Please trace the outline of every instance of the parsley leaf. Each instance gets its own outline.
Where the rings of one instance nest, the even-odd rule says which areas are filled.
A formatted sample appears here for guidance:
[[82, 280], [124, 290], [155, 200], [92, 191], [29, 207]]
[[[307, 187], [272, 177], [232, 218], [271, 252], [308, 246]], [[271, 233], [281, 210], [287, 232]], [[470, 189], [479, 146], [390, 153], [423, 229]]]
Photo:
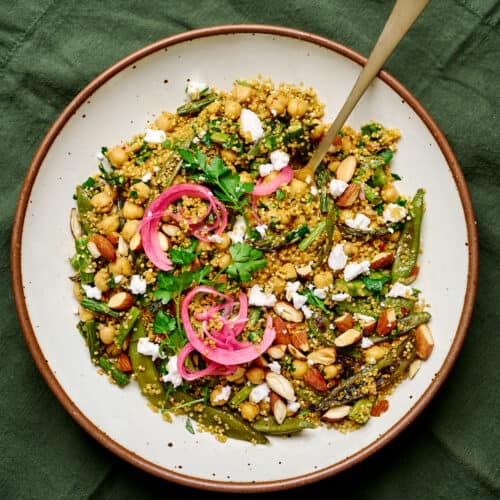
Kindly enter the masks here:
[[165, 333], [172, 332], [176, 327], [176, 319], [173, 317], [168, 315], [164, 311], [160, 310], [157, 314], [154, 320], [153, 327], [153, 331], [156, 335], [156, 333]]
[[316, 306], [317, 307], [324, 312], [328, 314], [329, 312], [326, 307], [323, 300], [322, 300], [315, 296], [312, 290], [307, 288], [304, 293], [307, 297], [307, 303], [310, 305]]
[[371, 136], [378, 133], [381, 130], [379, 126], [375, 123], [368, 123], [361, 127], [361, 132], [363, 136]]
[[189, 249], [179, 248], [177, 249], [171, 249], [169, 252], [169, 257], [172, 263], [185, 266], [190, 264], [195, 258], [196, 254]]
[[187, 417], [185, 427], [187, 431], [191, 433], [191, 434], [195, 434], [195, 431], [192, 424], [191, 420], [188, 418]]
[[267, 263], [266, 259], [262, 258], [263, 252], [254, 248], [248, 244], [242, 243], [237, 243], [230, 247], [229, 250], [233, 260], [226, 270], [227, 274], [234, 279], [238, 279], [244, 282], [251, 280], [251, 274], [250, 273], [266, 267]]
[[384, 150], [378, 153], [378, 156], [382, 159], [384, 163], [383, 162], [384, 165], [388, 163], [392, 160], [393, 156], [393, 155], [392, 151], [388, 150]]
[[391, 278], [389, 274], [380, 272], [373, 272], [369, 276], [365, 276], [361, 277], [361, 280], [364, 284], [367, 290], [376, 293], [381, 293], [383, 288], [384, 284], [388, 282]]

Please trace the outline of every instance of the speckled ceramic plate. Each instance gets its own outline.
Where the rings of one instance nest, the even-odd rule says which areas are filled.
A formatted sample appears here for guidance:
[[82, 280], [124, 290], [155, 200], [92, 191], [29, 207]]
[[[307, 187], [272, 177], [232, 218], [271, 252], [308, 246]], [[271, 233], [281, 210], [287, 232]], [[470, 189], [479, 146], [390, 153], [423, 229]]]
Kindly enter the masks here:
[[325, 104], [327, 119], [333, 118], [353, 84], [365, 59], [350, 49], [318, 36], [281, 27], [245, 25], [216, 27], [183, 33], [160, 41], [130, 55], [97, 77], [73, 100], [49, 130], [34, 157], [24, 183], [17, 208], [12, 241], [13, 281], [17, 307], [27, 344], [45, 380], [72, 417], [101, 444], [138, 467], [166, 479], [199, 488], [232, 491], [262, 491], [296, 487], [336, 474], [376, 452], [412, 422], [437, 392], [459, 353], [470, 318], [476, 290], [477, 262], [477, 236], [469, 194], [455, 156], [438, 126], [412, 94], [390, 75], [382, 72], [355, 109], [348, 122], [355, 127], [371, 119], [401, 130], [402, 136], [392, 169], [402, 177], [401, 192], [412, 193], [420, 186], [426, 189], [427, 212], [424, 220], [421, 271], [416, 286], [423, 290], [433, 313], [432, 326], [436, 344], [433, 354], [413, 380], [402, 383], [390, 400], [390, 410], [355, 433], [343, 434], [325, 428], [305, 431], [291, 438], [273, 438], [268, 446], [256, 446], [233, 440], [221, 444], [208, 433], [187, 433], [182, 416], [169, 425], [149, 409], [135, 383], [121, 390], [107, 382], [88, 361], [88, 351], [76, 329], [75, 304], [68, 279], [73, 246], [68, 221], [75, 186], [96, 170], [96, 155], [101, 146], [119, 143], [144, 129], [160, 110], [175, 109], [183, 100], [188, 77], [228, 90], [234, 80], [261, 76], [314, 87]]

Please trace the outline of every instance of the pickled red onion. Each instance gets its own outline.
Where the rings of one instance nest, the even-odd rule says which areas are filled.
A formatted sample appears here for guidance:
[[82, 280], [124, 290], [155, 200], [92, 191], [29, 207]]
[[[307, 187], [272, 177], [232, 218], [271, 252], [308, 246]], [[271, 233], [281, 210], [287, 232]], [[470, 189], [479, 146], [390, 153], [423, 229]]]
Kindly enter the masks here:
[[290, 183], [293, 178], [294, 174], [293, 170], [289, 165], [280, 170], [277, 176], [271, 180], [263, 184], [262, 179], [258, 181], [252, 192], [253, 196], [263, 196], [274, 193], [281, 185]]

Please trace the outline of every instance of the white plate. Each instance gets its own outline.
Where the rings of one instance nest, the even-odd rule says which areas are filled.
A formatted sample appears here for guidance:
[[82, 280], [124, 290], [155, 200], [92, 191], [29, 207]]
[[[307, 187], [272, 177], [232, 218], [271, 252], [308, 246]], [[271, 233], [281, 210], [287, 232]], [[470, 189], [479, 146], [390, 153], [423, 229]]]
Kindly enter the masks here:
[[248, 25], [211, 28], [173, 36], [135, 53], [103, 73], [76, 97], [49, 131], [32, 162], [18, 203], [12, 243], [13, 277], [17, 307], [28, 346], [48, 384], [71, 415], [99, 442], [130, 462], [160, 477], [195, 487], [236, 491], [284, 489], [315, 481], [341, 471], [378, 450], [414, 420], [442, 384], [461, 347], [471, 315], [477, 272], [477, 238], [469, 195], [459, 167], [447, 141], [429, 115], [402, 85], [385, 73], [373, 83], [347, 122], [355, 127], [373, 119], [402, 131], [392, 170], [401, 176], [400, 190], [412, 194], [419, 187], [425, 187], [427, 208], [423, 228], [423, 252], [417, 286], [431, 305], [432, 325], [436, 343], [434, 351], [413, 381], [404, 382], [391, 397], [389, 411], [379, 418], [373, 418], [359, 431], [347, 434], [325, 429], [308, 430], [290, 439], [274, 438], [268, 446], [255, 446], [232, 440], [222, 444], [208, 434], [188, 434], [181, 416], [170, 425], [148, 408], [135, 383], [121, 390], [99, 375], [89, 361], [87, 348], [76, 330], [75, 305], [68, 276], [72, 273], [68, 261], [73, 251], [73, 241], [67, 224], [75, 186], [96, 170], [96, 155], [102, 145], [113, 145], [141, 132], [161, 110], [173, 110], [182, 102], [187, 78], [203, 81], [222, 89], [229, 89], [234, 80], [262, 76], [315, 88], [326, 107], [326, 118], [332, 120], [359, 74], [362, 57], [331, 41], [302, 32], [280, 28]]

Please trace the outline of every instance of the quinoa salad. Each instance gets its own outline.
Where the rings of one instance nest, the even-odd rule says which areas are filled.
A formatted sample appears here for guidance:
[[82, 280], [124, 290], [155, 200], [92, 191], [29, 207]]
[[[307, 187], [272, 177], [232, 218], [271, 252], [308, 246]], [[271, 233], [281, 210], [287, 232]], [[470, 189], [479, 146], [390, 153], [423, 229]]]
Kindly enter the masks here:
[[164, 111], [139, 134], [121, 144], [101, 147], [95, 173], [76, 187], [70, 221], [76, 251], [71, 259], [73, 292], [79, 306], [77, 328], [87, 346], [92, 364], [118, 388], [135, 383], [150, 406], [168, 421], [183, 415], [187, 432], [211, 432], [218, 440], [237, 439], [256, 444], [269, 443], [269, 436], [291, 436], [306, 429], [325, 427], [342, 432], [354, 431], [390, 410], [391, 394], [403, 379], [412, 379], [432, 351], [434, 342], [429, 325], [431, 317], [421, 291], [413, 283], [419, 275], [420, 235], [425, 206], [423, 188], [409, 194], [398, 192], [399, 176], [390, 170], [401, 132], [372, 120], [356, 130], [344, 125], [313, 177], [300, 174], [330, 124], [324, 121], [324, 107], [313, 89], [259, 78], [235, 81], [227, 92], [200, 82], [187, 81], [185, 102], [175, 111]]

